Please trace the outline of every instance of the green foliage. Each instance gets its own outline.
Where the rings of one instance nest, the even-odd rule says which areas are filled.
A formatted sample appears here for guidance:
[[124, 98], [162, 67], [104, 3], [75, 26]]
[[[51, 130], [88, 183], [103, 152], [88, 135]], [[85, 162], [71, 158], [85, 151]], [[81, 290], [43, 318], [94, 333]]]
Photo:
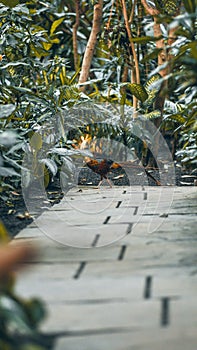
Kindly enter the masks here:
[[[68, 64], [66, 59], [55, 55], [52, 60], [50, 57], [52, 49], [51, 38], [64, 20], [62, 16], [57, 20], [53, 21], [50, 27], [49, 32], [39, 24], [32, 20], [32, 15], [37, 19], [38, 11], [36, 14], [30, 6], [35, 2], [29, 1], [26, 5], [22, 4], [10, 9], [0, 4], [0, 15], [2, 19], [1, 28], [1, 38], [0, 53], [2, 53], [2, 58], [0, 61], [0, 69], [1, 73], [0, 82], [0, 124], [1, 128], [0, 141], [2, 140], [0, 147], [1, 156], [0, 161], [1, 191], [5, 187], [6, 177], [9, 177], [9, 182], [16, 188], [20, 183], [20, 172], [22, 168], [22, 163], [24, 151], [28, 149], [29, 138], [33, 142], [31, 137], [33, 132], [46, 123], [48, 123], [56, 114], [61, 112], [64, 108], [68, 108], [80, 100], [81, 96], [79, 91], [75, 85], [78, 72], [68, 74], [67, 68]], [[50, 180], [49, 173], [55, 175], [55, 167], [52, 159], [51, 161], [44, 156], [40, 160], [40, 164], [34, 162], [35, 173], [44, 174], [45, 187]], [[5, 144], [6, 134], [9, 132], [10, 143], [12, 129], [17, 133], [16, 142], [9, 146]], [[38, 148], [34, 154], [35, 161], [39, 149]]]
[[187, 12], [191, 14], [194, 14], [196, 9], [196, 0], [184, 0], [183, 3], [184, 1], [184, 6]]
[[182, 135], [181, 141], [182, 141], [184, 145], [182, 149], [177, 151], [177, 153], [176, 154], [178, 159], [180, 159], [183, 165], [190, 168], [192, 167], [196, 168], [197, 164], [197, 140], [196, 133], [192, 132], [189, 132], [189, 134], [187, 134], [183, 132]]
[[6, 6], [10, 8], [12, 8], [18, 5], [19, 4], [19, 0], [1, 0], [1, 4], [2, 3]]
[[174, 0], [155, 0], [154, 2], [156, 6], [160, 12], [169, 15], [174, 15], [176, 13], [177, 9], [180, 5], [180, 1]]
[[[154, 109], [154, 103], [160, 91], [161, 87], [163, 81], [161, 75], [157, 73], [150, 77], [145, 83], [144, 87], [147, 94], [147, 98], [142, 105], [145, 112], [150, 112], [150, 110]], [[161, 113], [160, 114], [161, 116]]]
[[147, 113], [143, 114], [143, 116], [147, 119], [151, 120], [156, 119], [161, 117], [161, 111], [157, 110], [154, 110], [154, 111]]
[[176, 122], [176, 127], [175, 132], [179, 132], [179, 148], [177, 151], [177, 158], [182, 161], [184, 165], [191, 166], [191, 168], [195, 167], [197, 158], [196, 149], [197, 139], [195, 131], [197, 112], [196, 105], [197, 107], [197, 74], [196, 70], [197, 60], [197, 51], [196, 20], [196, 13], [197, 5], [195, 1], [189, 1], [184, 5], [188, 13], [185, 17], [178, 16], [175, 20], [179, 25], [177, 32], [177, 35], [181, 36], [181, 44], [178, 36], [177, 41], [177, 47], [175, 41], [175, 46], [177, 50], [177, 54], [172, 58], [171, 63], [173, 70], [173, 77], [176, 83], [177, 88], [176, 91], [177, 104], [181, 106], [177, 112], [168, 117]]
[[133, 95], [142, 102], [146, 101], [146, 100], [148, 97], [148, 95], [145, 88], [142, 85], [133, 83], [123, 83], [119, 86], [124, 87], [125, 87], [126, 93], [131, 93], [129, 94]]

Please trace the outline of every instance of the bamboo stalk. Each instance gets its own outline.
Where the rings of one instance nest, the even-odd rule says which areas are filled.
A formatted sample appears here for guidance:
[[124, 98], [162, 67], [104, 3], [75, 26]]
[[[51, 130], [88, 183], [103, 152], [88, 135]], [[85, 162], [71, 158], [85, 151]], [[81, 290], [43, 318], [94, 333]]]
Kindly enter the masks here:
[[76, 18], [75, 22], [73, 26], [73, 46], [74, 64], [75, 70], [77, 71], [79, 67], [78, 47], [77, 32], [79, 26], [80, 20], [80, 0], [76, 0], [75, 5]]

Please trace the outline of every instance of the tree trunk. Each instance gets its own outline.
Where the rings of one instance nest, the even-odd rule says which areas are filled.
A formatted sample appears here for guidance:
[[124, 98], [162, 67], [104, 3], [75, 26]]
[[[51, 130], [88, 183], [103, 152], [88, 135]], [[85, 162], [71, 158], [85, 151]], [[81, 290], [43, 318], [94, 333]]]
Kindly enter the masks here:
[[[151, 7], [147, 2], [147, 0], [141, 0], [141, 2], [144, 7], [146, 12], [153, 17], [154, 21], [154, 38], [161, 37], [161, 39], [156, 41], [156, 47], [160, 50], [158, 56], [158, 66], [162, 66], [163, 64], [168, 63], [166, 66], [159, 71], [160, 75], [164, 77], [168, 75], [170, 70], [169, 61], [172, 56], [169, 48], [175, 40], [174, 33], [176, 29], [174, 28], [169, 31], [169, 36], [167, 46], [168, 44], [168, 49], [166, 49], [165, 43], [162, 37], [162, 33], [160, 24], [157, 17], [159, 15], [159, 11], [156, 9]], [[160, 92], [157, 97], [154, 105], [154, 109], [158, 109], [161, 113], [161, 117], [156, 119], [154, 123], [158, 130], [159, 130], [162, 120], [162, 118], [167, 89], [168, 89], [168, 84], [167, 80], [164, 80]], [[155, 136], [154, 141], [154, 152], [157, 157], [159, 149], [160, 132], [158, 131]], [[154, 160], [151, 156], [148, 161], [148, 165], [156, 165]]]
[[[90, 69], [93, 56], [97, 40], [97, 36], [100, 31], [102, 15], [103, 5], [103, 0], [99, 0], [94, 6], [94, 11], [92, 28], [86, 48], [83, 59], [81, 71], [79, 79], [79, 85], [86, 82], [88, 80], [89, 74]], [[81, 86], [80, 89], [81, 91], [85, 91], [85, 86]]]

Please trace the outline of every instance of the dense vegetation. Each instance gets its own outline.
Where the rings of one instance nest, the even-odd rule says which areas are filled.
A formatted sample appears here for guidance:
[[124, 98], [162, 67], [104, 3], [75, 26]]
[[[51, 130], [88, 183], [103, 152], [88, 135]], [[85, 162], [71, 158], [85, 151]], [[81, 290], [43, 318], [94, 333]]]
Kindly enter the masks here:
[[[91, 101], [106, 107], [109, 103], [119, 109], [116, 118], [111, 118], [112, 113], [108, 115], [101, 111], [92, 114], [90, 120], [83, 122], [64, 121], [64, 129], [55, 145], [56, 151], [49, 153], [48, 159], [43, 158], [42, 162], [54, 175], [63, 161], [67, 167], [67, 173], [72, 170], [70, 154], [74, 155], [77, 150], [67, 151], [71, 147], [69, 137], [80, 143], [82, 138], [88, 135], [92, 138], [109, 137], [135, 149], [139, 158], [142, 158], [145, 163], [151, 161], [145, 156], [147, 152], [147, 142], [139, 142], [145, 138], [141, 130], [140, 140], [133, 136], [133, 120], [141, 116], [153, 122], [166, 138], [170, 138], [170, 146], [174, 158], [180, 161], [191, 170], [195, 169], [197, 156], [196, 141], [196, 121], [197, 77], [196, 68], [197, 56], [196, 33], [196, 1], [134, 1], [129, 2], [121, 1], [69, 1], [65, 2], [60, 0], [43, 2], [31, 0], [27, 1], [9, 1], [5, 0], [0, 3], [0, 14], [1, 20], [0, 37], [0, 115], [1, 131], [0, 135], [1, 151], [0, 159], [1, 183], [1, 192], [9, 186], [20, 186], [20, 175], [23, 156], [29, 147], [33, 147], [29, 140], [36, 131], [37, 137], [34, 151], [38, 152], [46, 138], [39, 130], [42, 125], [54, 123], [57, 115], [63, 115], [75, 104]], [[70, 124], [77, 125], [78, 130], [73, 133], [70, 132]], [[65, 149], [58, 154], [57, 148]], [[108, 124], [104, 125], [103, 120], [108, 120]], [[94, 53], [91, 58], [90, 52]]]

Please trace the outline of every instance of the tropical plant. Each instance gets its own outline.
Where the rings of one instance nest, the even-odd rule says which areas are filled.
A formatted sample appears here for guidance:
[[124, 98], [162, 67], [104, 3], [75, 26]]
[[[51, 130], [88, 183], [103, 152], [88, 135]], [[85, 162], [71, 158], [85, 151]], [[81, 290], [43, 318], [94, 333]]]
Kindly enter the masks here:
[[[132, 116], [142, 115], [156, 124], [164, 134], [175, 129], [175, 137], [180, 146], [185, 142], [179, 137], [181, 128], [184, 132], [184, 141], [195, 120], [195, 83], [196, 79], [195, 64], [195, 32], [196, 28], [195, 9], [195, 1], [179, 3], [172, 1], [138, 1], [127, 3], [123, 1], [69, 1], [65, 4], [62, 0], [42, 2], [33, 0], [17, 2], [8, 8], [9, 2], [5, 0], [0, 8], [1, 24], [1, 47], [0, 66], [1, 72], [0, 103], [11, 112], [1, 118], [1, 130], [16, 130], [18, 135], [17, 144], [7, 156], [3, 150], [4, 163], [7, 167], [9, 158], [16, 171], [21, 168], [23, 150], [28, 148], [28, 139], [45, 124], [54, 123], [54, 116], [63, 115], [77, 103], [91, 98], [98, 103], [120, 105], [120, 118], [116, 119], [116, 126], [113, 121], [105, 129], [102, 123], [87, 124], [92, 137], [99, 137], [107, 133], [130, 147], [136, 144], [132, 132]], [[87, 77], [81, 80], [83, 69], [82, 62], [95, 25], [95, 14], [100, 5], [100, 23], [96, 29], [97, 44], [92, 47], [93, 56], [89, 57], [89, 68]], [[52, 152], [47, 155], [51, 160], [43, 158], [41, 163], [54, 174], [62, 164], [60, 156]], [[60, 135], [61, 143], [52, 146], [68, 149], [72, 147], [65, 131]], [[85, 80], [82, 86], [85, 90], [86, 96], [77, 88], [78, 78], [80, 83]], [[189, 69], [191, 73], [186, 86], [185, 73]], [[81, 134], [87, 132], [87, 128], [79, 125]], [[125, 106], [129, 106], [133, 113], [129, 113]], [[182, 15], [186, 9], [188, 15]], [[82, 65], [81, 76], [79, 69]], [[141, 145], [143, 153], [143, 141]]]
[[175, 135], [179, 134], [176, 156], [178, 160], [181, 160], [183, 164], [192, 169], [196, 168], [197, 156], [196, 150], [197, 148], [196, 125], [197, 109], [197, 76], [196, 72], [197, 56], [197, 25], [196, 12], [197, 6], [196, 2], [193, 0], [190, 2], [184, 1], [184, 5], [187, 12], [184, 16], [181, 15], [177, 16], [171, 24], [171, 26], [176, 26], [176, 39], [173, 45], [174, 54], [169, 63], [171, 67], [172, 76], [169, 76], [169, 80], [174, 82], [171, 87], [175, 90], [170, 89], [169, 93], [174, 97], [174, 102], [170, 102], [173, 107], [170, 114], [167, 108], [164, 115], [165, 123], [170, 121], [174, 124], [170, 126]]
[[[80, 93], [75, 84], [75, 80], [79, 72], [69, 75], [67, 70], [68, 64], [67, 59], [55, 55], [53, 59], [50, 58], [53, 51], [51, 38], [46, 29], [32, 21], [32, 17], [38, 15], [39, 11], [35, 14], [32, 8], [34, 1], [25, 4], [21, 4], [11, 8], [0, 5], [0, 15], [2, 20], [1, 29], [1, 54], [0, 68], [1, 72], [0, 99], [1, 106], [0, 111], [1, 140], [7, 135], [11, 135], [13, 129], [17, 134], [17, 144], [8, 149], [1, 141], [1, 164], [4, 160], [4, 167], [1, 171], [1, 176], [12, 176], [11, 180], [16, 186], [20, 181], [18, 176], [22, 168], [22, 162], [24, 154], [29, 148], [29, 140], [35, 132], [42, 127], [50, 124], [50, 133], [55, 123], [57, 114], [60, 114], [82, 98]], [[45, 173], [45, 184], [48, 184], [50, 178], [48, 171], [54, 175], [57, 170], [54, 160], [43, 157], [41, 161], [48, 169]], [[50, 28], [50, 33], [54, 33], [56, 29], [62, 22], [62, 16], [61, 20], [55, 19]], [[56, 142], [65, 136], [56, 134]], [[60, 146], [64, 148], [66, 139]], [[11, 165], [16, 170], [7, 167]], [[43, 11], [46, 11], [45, 5]]]

